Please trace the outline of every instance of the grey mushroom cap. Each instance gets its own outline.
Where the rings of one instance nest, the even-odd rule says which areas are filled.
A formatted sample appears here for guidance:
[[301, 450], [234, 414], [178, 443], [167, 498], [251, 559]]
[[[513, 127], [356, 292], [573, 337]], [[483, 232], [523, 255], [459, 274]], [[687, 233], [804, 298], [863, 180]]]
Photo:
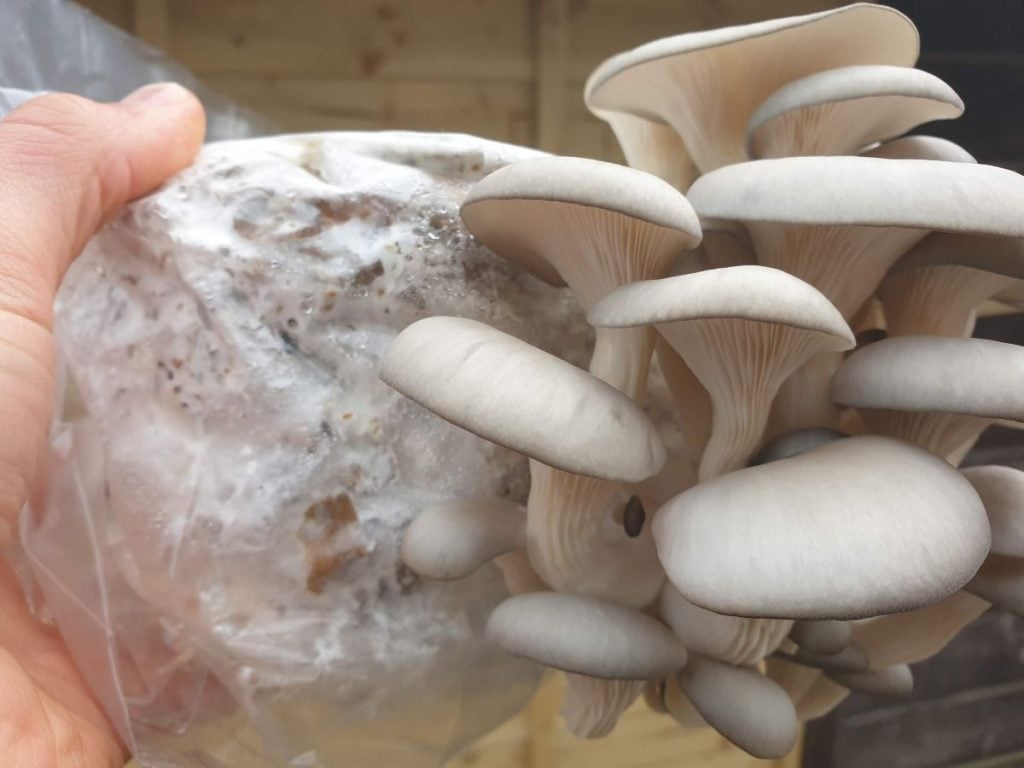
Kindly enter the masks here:
[[526, 515], [523, 506], [502, 498], [483, 498], [479, 499], [452, 499], [429, 508], [416, 517], [405, 532], [401, 547], [402, 561], [414, 572], [422, 577], [441, 580], [459, 579], [469, 575], [483, 565], [500, 555], [525, 546]]
[[838, 654], [850, 645], [852, 634], [851, 622], [830, 620], [820, 621], [795, 621], [789, 637], [806, 652], [822, 655]]
[[892, 666], [879, 670], [871, 670], [863, 672], [848, 672], [837, 670], [831, 670], [825, 673], [833, 681], [846, 688], [869, 695], [893, 699], [905, 699], [911, 697], [913, 690], [913, 674], [906, 664]]
[[850, 355], [838, 370], [833, 380], [833, 395], [836, 402], [845, 406], [874, 409], [956, 414], [985, 418], [1024, 421], [1024, 388], [1014, 384], [1024, 380], [1024, 347], [983, 339], [969, 339], [932, 336], [903, 336], [888, 338], [866, 346]]
[[989, 602], [995, 607], [1024, 618], [1024, 559], [1000, 555], [990, 555], [978, 571], [974, 578], [964, 587], [966, 591]]
[[860, 154], [869, 157], [892, 159], [918, 159], [954, 162], [977, 163], [976, 158], [954, 142], [939, 137], [917, 134], [887, 141]]
[[791, 653], [779, 652], [778, 655], [790, 662], [825, 670], [835, 670], [851, 672], [865, 671], [869, 669], [869, 659], [863, 650], [854, 643], [848, 643], [840, 652], [832, 654], [813, 653], [799, 647]]
[[473, 186], [463, 201], [460, 212], [465, 225], [476, 238], [504, 258], [514, 262], [551, 284], [563, 285], [564, 281], [555, 266], [542, 251], [547, 234], [543, 229], [524, 225], [536, 216], [539, 207], [580, 207], [599, 209], [624, 218], [648, 223], [672, 237], [679, 251], [691, 248], [701, 241], [701, 230], [698, 218], [684, 196], [669, 183], [651, 174], [621, 165], [591, 159], [568, 157], [542, 157], [510, 164], [492, 173]]
[[808, 225], [850, 225], [911, 228], [1024, 237], [1024, 218], [1018, 214], [1024, 207], [1024, 176], [992, 166], [924, 160], [896, 160], [857, 156], [824, 156], [820, 157], [792, 157], [751, 161], [722, 167], [697, 179], [686, 196], [701, 217]]
[[1012, 467], [991, 465], [973, 467], [962, 470], [962, 474], [971, 482], [981, 499], [988, 515], [992, 534], [991, 553], [1024, 559], [1024, 472]]
[[706, 722], [734, 744], [756, 757], [764, 759], [779, 759], [789, 753], [795, 745], [798, 733], [797, 717], [793, 704], [784, 689], [754, 669], [733, 666], [692, 653], [689, 663], [676, 676], [680, 688]]
[[860, 149], [864, 145], [898, 136], [925, 122], [958, 117], [964, 110], [963, 102], [951, 87], [934, 75], [914, 68], [882, 65], [855, 65], [816, 72], [782, 86], [763, 102], [751, 117], [747, 127], [747, 149], [753, 157], [764, 157], [763, 147], [771, 142], [773, 131], [793, 131], [792, 125], [782, 125], [788, 118], [798, 122], [799, 128], [806, 128], [806, 120], [816, 113], [827, 115], [826, 125], [840, 129], [853, 128], [847, 139], [855, 141], [852, 147], [842, 147], [830, 152], [803, 152], [799, 154], [843, 154]]
[[835, 429], [822, 427], [813, 427], [796, 430], [779, 436], [766, 443], [750, 461], [751, 466], [759, 465], [796, 456], [823, 445], [850, 436], [845, 433]]
[[836, 308], [817, 290], [805, 282], [781, 270], [754, 265], [740, 265], [654, 280], [640, 281], [624, 285], [601, 300], [588, 314], [588, 321], [596, 327], [627, 327], [710, 318], [730, 318], [781, 324], [800, 329], [819, 332], [835, 337], [834, 349], [850, 349], [855, 343], [852, 333]]
[[447, 420], [485, 438], [556, 468], [578, 474], [636, 483], [657, 473], [666, 460], [665, 450], [656, 428], [638, 405], [610, 385], [556, 357], [482, 323], [462, 318], [432, 317], [414, 323], [401, 332], [386, 353], [380, 367], [380, 378], [398, 391]]
[[655, 514], [652, 529], [658, 553], [670, 581], [691, 602], [721, 614], [802, 619], [853, 619], [906, 610], [932, 603], [962, 587], [973, 575], [988, 553], [990, 534], [984, 509], [971, 484], [947, 463], [920, 448], [881, 436], [861, 436], [835, 441], [798, 456], [757, 467], [741, 469], [700, 484], [673, 498]]
[[645, 680], [670, 674], [687, 664], [687, 650], [666, 626], [642, 612], [596, 598], [564, 593], [549, 592], [524, 594], [510, 598], [497, 607], [488, 618], [486, 636], [508, 653], [527, 658], [564, 671], [601, 678], [623, 680]]

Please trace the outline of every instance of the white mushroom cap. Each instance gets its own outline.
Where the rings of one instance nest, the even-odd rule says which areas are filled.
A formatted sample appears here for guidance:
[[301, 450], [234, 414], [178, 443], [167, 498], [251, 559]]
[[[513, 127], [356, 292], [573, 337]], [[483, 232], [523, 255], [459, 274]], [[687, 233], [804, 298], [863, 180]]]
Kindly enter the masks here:
[[884, 339], [856, 351], [840, 367], [833, 380], [833, 395], [838, 404], [859, 408], [870, 430], [917, 444], [945, 458], [977, 436], [992, 419], [1024, 421], [1024, 389], [1013, 384], [1024, 379], [1024, 347], [983, 339], [967, 339], [930, 336], [905, 336]]
[[756, 106], [781, 85], [815, 71], [854, 64], [871, 63], [910, 66], [916, 61], [919, 47], [917, 32], [908, 18], [890, 8], [861, 3], [812, 14], [674, 36], [651, 42], [606, 60], [590, 76], [584, 90], [587, 107], [603, 118], [607, 112], [624, 112], [673, 125], [702, 172], [744, 159], [743, 144], [745, 125]]
[[567, 283], [586, 309], [618, 285], [667, 273], [677, 255], [701, 241], [700, 223], [685, 197], [668, 183], [648, 173], [612, 163], [573, 157], [542, 157], [508, 165], [488, 175], [470, 190], [461, 207], [461, 217], [472, 234], [491, 250], [553, 284]]
[[662, 695], [662, 702], [665, 710], [682, 728], [705, 728], [709, 725], [687, 696], [680, 689], [677, 676], [673, 674], [665, 678], [661, 691]]
[[592, 739], [604, 737], [614, 729], [620, 717], [639, 696], [643, 691], [646, 683], [642, 681], [624, 680], [607, 680], [570, 673], [566, 673], [566, 685], [561, 711], [568, 732], [580, 739]]
[[779, 759], [789, 753], [795, 745], [798, 733], [797, 719], [793, 704], [786, 692], [772, 681], [754, 669], [733, 666], [692, 653], [689, 662], [676, 676], [680, 688], [706, 722], [734, 744], [756, 757], [764, 759]]
[[872, 670], [864, 672], [845, 672], [836, 670], [825, 673], [829, 678], [843, 687], [869, 695], [895, 699], [902, 699], [909, 698], [913, 691], [913, 675], [908, 665], [895, 665], [881, 670]]
[[866, 157], [894, 159], [918, 159], [973, 163], [978, 162], [971, 154], [955, 143], [943, 138], [924, 135], [913, 135], [890, 140], [862, 153]]
[[526, 541], [526, 519], [524, 506], [501, 498], [450, 500], [427, 509], [415, 518], [406, 531], [401, 546], [402, 561], [413, 571], [424, 578], [444, 580], [459, 579], [469, 575], [485, 563], [504, 553], [523, 547]]
[[783, 380], [816, 351], [849, 349], [854, 343], [852, 333], [835, 308], [815, 288], [779, 270], [746, 265], [629, 284], [608, 295], [591, 310], [587, 318], [594, 326], [620, 328], [654, 324], [700, 381], [711, 397], [714, 413], [712, 434], [701, 461], [701, 479], [744, 465], [759, 440], [768, 417], [771, 401]]
[[687, 650], [667, 627], [644, 613], [596, 598], [550, 592], [519, 595], [506, 600], [493, 611], [487, 622], [487, 637], [508, 653], [530, 659], [568, 672], [615, 680], [644, 680], [668, 674], [683, 667], [687, 661]]
[[825, 670], [835, 670], [851, 672], [865, 671], [869, 669], [869, 660], [864, 651], [852, 641], [835, 654], [823, 654], [813, 653], [798, 647], [791, 653], [785, 653], [780, 651], [779, 655], [793, 662]]
[[821, 621], [799, 621], [795, 622], [789, 637], [806, 652], [822, 655], [838, 654], [849, 646], [852, 635], [852, 628], [850, 622], [846, 621], [825, 620]]
[[667, 503], [654, 515], [653, 532], [660, 559], [672, 584], [689, 600], [716, 612], [744, 616], [769, 616], [807, 619], [864, 617], [928, 605], [958, 589], [972, 577], [988, 552], [989, 531], [984, 509], [970, 484], [951, 466], [920, 449], [882, 436], [859, 436], [832, 442], [796, 457], [733, 472], [695, 486]]
[[797, 157], [754, 161], [727, 166], [699, 178], [690, 189], [687, 196], [700, 216], [741, 220], [750, 232], [760, 263], [787, 271], [818, 287], [848, 319], [862, 306], [900, 255], [931, 230], [950, 231], [1020, 237], [1024, 232], [1024, 179], [1019, 174], [991, 166], [923, 160], [892, 160], [864, 157]]
[[964, 111], [963, 102], [952, 88], [934, 75], [913, 68], [878, 65], [860, 65], [821, 71], [788, 83], [768, 97], [756, 110], [747, 125], [747, 148], [750, 155], [757, 158], [803, 155], [826, 155], [851, 154], [872, 143], [898, 136], [925, 122], [958, 117]]
[[638, 482], [658, 472], [665, 460], [665, 451], [654, 425], [639, 407], [617, 390], [565, 361], [479, 322], [461, 318], [431, 317], [410, 325], [395, 339], [381, 363], [380, 376], [384, 382], [445, 419], [476, 434], [555, 467], [574, 473]]
[[961, 471], [973, 486], [981, 499], [987, 512], [992, 534], [991, 553], [999, 555], [1004, 555], [1017, 558], [1024, 557], [1024, 472], [1014, 467], [992, 465], [972, 467]]
[[701, 608], [688, 601], [669, 583], [663, 587], [659, 601], [659, 615], [673, 630], [689, 650], [734, 665], [748, 665], [755, 664], [774, 652], [785, 638], [792, 625], [789, 620], [747, 618], [723, 615]]
[[988, 557], [975, 576], [964, 588], [968, 592], [987, 601], [997, 608], [1019, 616], [1024, 616], [1024, 559], [1002, 555], [994, 554]]
[[937, 603], [914, 611], [877, 617], [853, 625], [854, 640], [867, 653], [871, 667], [876, 670], [899, 664], [912, 664], [931, 657], [939, 652], [958, 634], [960, 630], [987, 610], [989, 603], [964, 591], [960, 591]]

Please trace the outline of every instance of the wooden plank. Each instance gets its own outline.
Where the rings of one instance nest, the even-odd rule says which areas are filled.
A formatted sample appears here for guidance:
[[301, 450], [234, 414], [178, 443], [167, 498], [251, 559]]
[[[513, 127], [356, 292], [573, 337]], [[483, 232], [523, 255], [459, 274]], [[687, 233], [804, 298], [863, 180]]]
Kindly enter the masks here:
[[435, 0], [313, 0], [284, 4], [277, 0], [172, 0], [171, 53], [201, 74], [249, 73], [301, 75], [346, 78], [381, 78], [474, 80], [511, 79], [527, 82], [532, 78], [530, 30], [527, 0]]
[[535, 143], [539, 148], [555, 153], [561, 152], [566, 128], [566, 115], [567, 77], [570, 60], [569, 42], [571, 21], [569, 0], [534, 0], [536, 23], [536, 101], [535, 105], [536, 125]]
[[217, 91], [268, 116], [288, 131], [393, 129], [464, 132], [513, 143], [530, 144], [532, 132], [532, 93], [528, 84], [515, 82], [386, 80], [382, 81], [289, 77], [216, 76], [207, 78], [208, 84]]

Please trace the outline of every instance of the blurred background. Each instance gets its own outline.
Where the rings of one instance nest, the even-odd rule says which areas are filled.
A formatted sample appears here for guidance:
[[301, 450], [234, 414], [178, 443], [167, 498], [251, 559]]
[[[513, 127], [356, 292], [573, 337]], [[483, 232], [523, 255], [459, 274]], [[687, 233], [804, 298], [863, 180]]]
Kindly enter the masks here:
[[[251, 0], [82, 0], [81, 5], [182, 62], [215, 90], [265, 115], [283, 131], [403, 129], [464, 132], [567, 154], [621, 161], [621, 154], [607, 125], [588, 114], [580, 96], [587, 74], [607, 56], [653, 39], [682, 32], [817, 11], [842, 4], [820, 0]], [[816, 768], [938, 768], [942, 766], [1024, 766], [1024, 622], [993, 610], [968, 628], [942, 655], [915, 667], [916, 691], [911, 701], [885, 704], [854, 695], [830, 716], [807, 727], [799, 753], [773, 765]], [[1024, 171], [1024, 0], [892, 0], [919, 26], [923, 42], [919, 66], [946, 80], [962, 95], [968, 110], [960, 120], [926, 126], [921, 130], [960, 142], [981, 161]], [[454, 765], [479, 767], [636, 768], [737, 768], [758, 764], [709, 731], [680, 731], [672, 721], [636, 705], [607, 740], [579, 743], [564, 733], [557, 715], [560, 681], [552, 677], [525, 712], [466, 752]], [[1020, 433], [994, 430], [987, 434], [968, 463], [1011, 463], [1024, 467]], [[1024, 323], [1015, 314], [981, 319], [976, 335], [1024, 344]]]

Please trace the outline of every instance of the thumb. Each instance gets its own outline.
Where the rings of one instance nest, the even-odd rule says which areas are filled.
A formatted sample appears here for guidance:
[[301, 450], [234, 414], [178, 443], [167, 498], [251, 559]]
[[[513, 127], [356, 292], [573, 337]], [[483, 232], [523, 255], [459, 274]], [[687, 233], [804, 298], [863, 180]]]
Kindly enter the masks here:
[[44, 452], [53, 394], [54, 350], [51, 332], [54, 295], [67, 266], [102, 223], [127, 201], [147, 193], [192, 161], [202, 142], [205, 126], [204, 112], [196, 97], [178, 85], [149, 85], [116, 104], [100, 104], [68, 94], [47, 94], [23, 104], [0, 123], [0, 291], [0, 542], [25, 500]]

